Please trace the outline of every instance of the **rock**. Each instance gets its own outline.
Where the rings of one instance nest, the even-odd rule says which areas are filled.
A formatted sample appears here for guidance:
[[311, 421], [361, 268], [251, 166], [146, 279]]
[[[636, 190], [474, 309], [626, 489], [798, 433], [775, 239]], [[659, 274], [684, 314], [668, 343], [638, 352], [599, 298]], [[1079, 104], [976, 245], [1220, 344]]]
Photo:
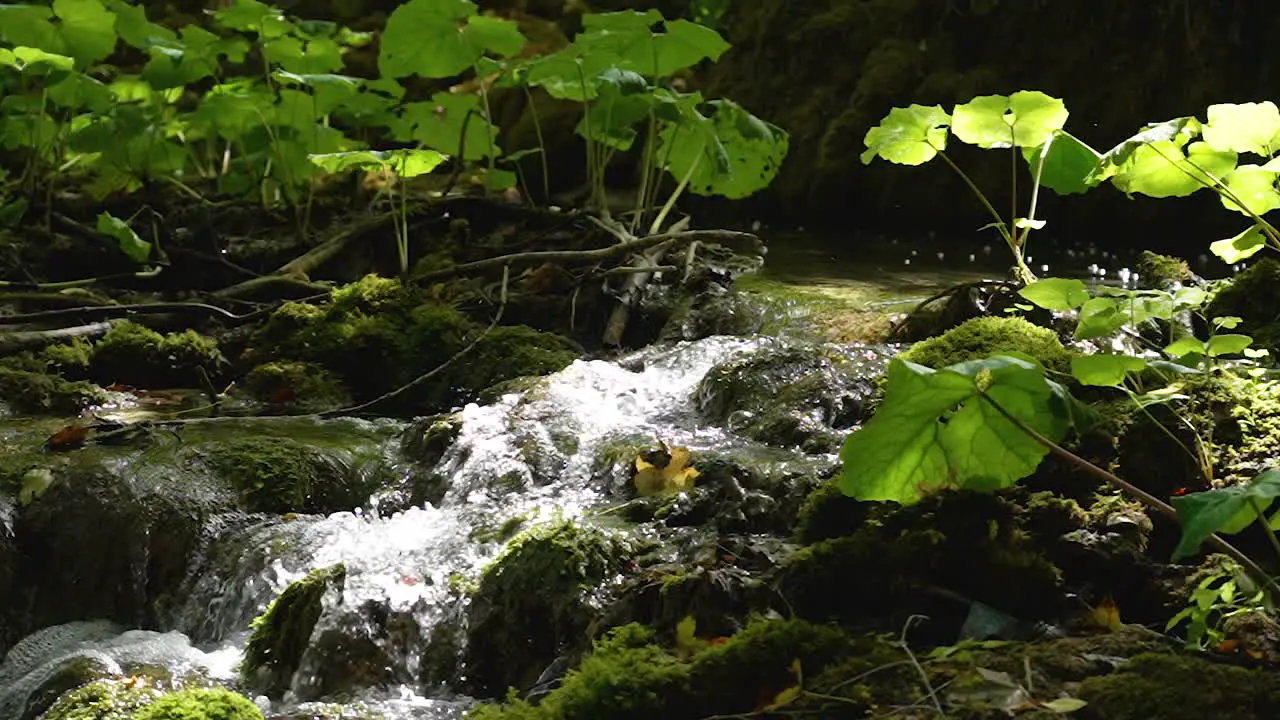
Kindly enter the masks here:
[[115, 324], [94, 346], [89, 366], [91, 378], [103, 385], [123, 384], [151, 388], [180, 387], [204, 387], [221, 374], [221, 365], [225, 362], [215, 342], [191, 330], [165, 335], [135, 323], [125, 321]]
[[875, 390], [874, 380], [882, 371], [887, 354], [870, 348], [845, 349], [832, 345], [799, 345], [779, 344], [775, 349], [763, 350], [744, 359], [729, 361], [710, 370], [698, 387], [698, 408], [708, 420], [724, 424], [741, 435], [779, 447], [798, 447], [807, 452], [832, 452], [838, 447], [849, 428], [863, 419], [863, 401]]
[[310, 638], [323, 609], [324, 596], [332, 590], [340, 594], [347, 574], [343, 565], [336, 566], [314, 570], [288, 586], [251, 625], [253, 631], [245, 649], [241, 672], [249, 686], [272, 697], [279, 698], [290, 688], [292, 680], [310, 644]]

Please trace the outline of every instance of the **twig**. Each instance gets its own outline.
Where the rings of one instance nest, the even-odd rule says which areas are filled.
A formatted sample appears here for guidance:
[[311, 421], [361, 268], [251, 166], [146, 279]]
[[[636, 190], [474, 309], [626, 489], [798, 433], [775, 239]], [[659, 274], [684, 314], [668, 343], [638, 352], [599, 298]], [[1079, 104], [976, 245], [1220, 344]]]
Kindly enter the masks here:
[[912, 626], [917, 622], [928, 620], [926, 616], [915, 614], [909, 616], [904, 624], [898, 643], [899, 646], [907, 656], [911, 664], [917, 671], [921, 678], [935, 709], [940, 717], [946, 717], [946, 714], [927, 674], [923, 667], [918, 661], [911, 650], [906, 640], [907, 635]]
[[705, 243], [742, 242], [759, 243], [758, 237], [750, 233], [721, 230], [688, 230], [652, 235], [611, 246], [592, 250], [536, 251], [510, 254], [462, 264], [416, 276], [412, 281], [419, 284], [431, 282], [456, 276], [480, 272], [505, 266], [539, 265], [548, 262], [567, 264], [592, 264], [609, 260], [665, 242], [699, 241]]
[[275, 308], [268, 308], [240, 315], [235, 314], [223, 308], [205, 303], [185, 302], [87, 306], [39, 311], [14, 315], [0, 316], [0, 325], [10, 325], [66, 318], [74, 318], [83, 320], [124, 317], [139, 314], [172, 313], [192, 313], [209, 315], [238, 324], [255, 320], [272, 312]]

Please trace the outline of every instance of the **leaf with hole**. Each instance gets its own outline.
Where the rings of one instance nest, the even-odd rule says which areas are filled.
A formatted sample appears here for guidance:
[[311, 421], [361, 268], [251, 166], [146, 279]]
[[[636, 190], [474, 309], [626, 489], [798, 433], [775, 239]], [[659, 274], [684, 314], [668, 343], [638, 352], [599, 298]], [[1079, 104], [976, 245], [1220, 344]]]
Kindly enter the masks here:
[[876, 156], [894, 163], [906, 165], [919, 165], [929, 161], [945, 148], [951, 119], [940, 106], [912, 105], [906, 108], [893, 108], [878, 126], [870, 129], [863, 138], [866, 149], [861, 156], [861, 161], [868, 165]]
[[719, 195], [734, 199], [746, 197], [767, 186], [776, 175], [788, 151], [789, 135], [781, 129], [758, 118], [734, 102], [721, 99], [704, 103], [711, 111], [711, 117], [703, 116], [691, 102], [687, 106], [692, 108], [678, 124], [668, 123], [659, 135], [660, 145], [654, 156], [655, 163], [665, 162], [665, 169], [678, 180], [689, 178], [688, 191], [701, 195]]

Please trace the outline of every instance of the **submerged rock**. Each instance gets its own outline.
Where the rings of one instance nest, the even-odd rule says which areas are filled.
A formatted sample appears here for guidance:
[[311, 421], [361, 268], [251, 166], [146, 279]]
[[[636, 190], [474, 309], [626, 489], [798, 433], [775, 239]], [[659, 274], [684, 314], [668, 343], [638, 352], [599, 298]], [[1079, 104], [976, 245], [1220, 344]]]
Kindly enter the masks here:
[[273, 697], [279, 697], [290, 688], [293, 676], [310, 644], [310, 638], [323, 609], [324, 596], [331, 590], [341, 594], [346, 574], [345, 566], [337, 565], [331, 567], [314, 570], [288, 586], [251, 625], [253, 632], [246, 646], [241, 673], [252, 687]]

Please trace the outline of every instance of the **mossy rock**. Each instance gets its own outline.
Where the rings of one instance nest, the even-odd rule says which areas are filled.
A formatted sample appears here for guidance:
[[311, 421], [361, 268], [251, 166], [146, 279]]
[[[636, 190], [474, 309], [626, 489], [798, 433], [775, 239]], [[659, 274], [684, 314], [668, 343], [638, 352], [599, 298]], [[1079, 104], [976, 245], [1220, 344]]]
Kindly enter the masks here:
[[351, 406], [351, 396], [339, 378], [322, 366], [308, 362], [277, 361], [259, 365], [249, 372], [242, 381], [245, 390], [255, 399], [272, 407], [300, 413], [320, 412]]
[[56, 375], [33, 371], [0, 366], [0, 408], [8, 407], [9, 411], [24, 415], [47, 414], [76, 415], [86, 407], [106, 401], [106, 394], [99, 388], [87, 382], [67, 380]]
[[133, 684], [120, 679], [112, 679], [93, 682], [68, 692], [53, 704], [43, 716], [41, 720], [134, 720], [142, 709], [162, 694], [156, 689]]
[[1020, 353], [1036, 359], [1048, 369], [1063, 372], [1069, 372], [1072, 353], [1065, 348], [1055, 332], [1015, 317], [980, 317], [966, 321], [938, 336], [918, 342], [899, 355], [900, 359], [936, 369], [967, 361], [982, 359], [995, 355], [1010, 353]]
[[223, 361], [216, 342], [191, 330], [164, 335], [135, 323], [125, 321], [117, 324], [95, 343], [90, 368], [91, 378], [103, 385], [122, 384], [144, 387], [203, 387], [209, 384], [210, 378], [218, 377], [220, 365]]
[[1179, 258], [1144, 250], [1138, 256], [1134, 268], [1140, 279], [1141, 287], [1148, 289], [1154, 289], [1168, 291], [1182, 285], [1198, 280], [1185, 261]]
[[1243, 321], [1233, 331], [1251, 336], [1254, 340], [1253, 347], [1269, 349], [1273, 355], [1280, 351], [1280, 301], [1275, 290], [1280, 284], [1280, 263], [1269, 257], [1264, 257], [1229, 281], [1221, 284], [1203, 311], [1206, 318], [1229, 317], [1239, 317]]
[[[430, 380], [380, 410], [418, 413], [451, 406], [472, 397], [490, 385], [520, 376], [545, 374], [562, 368], [578, 356], [577, 346], [558, 336], [518, 326], [498, 327], [482, 336], [484, 329], [451, 306], [434, 300], [417, 287], [405, 287], [395, 280], [371, 276], [334, 291], [329, 305], [322, 307], [288, 302], [274, 313], [254, 340], [254, 361], [286, 360], [316, 364], [327, 368], [345, 384], [357, 401], [369, 400], [406, 385], [428, 371], [445, 366]], [[474, 342], [467, 356], [447, 365], [452, 358]]]
[[586, 631], [596, 613], [587, 596], [597, 594], [607, 579], [615, 576], [629, 547], [625, 542], [605, 532], [565, 521], [532, 527], [511, 540], [504, 552], [485, 569], [468, 608], [466, 673], [469, 683], [480, 692], [500, 693], [510, 686], [527, 688], [547, 665], [563, 652], [579, 650], [587, 641]]
[[[996, 494], [950, 492], [937, 495], [911, 506], [882, 503], [862, 510], [864, 519], [851, 533], [816, 542], [797, 551], [781, 570], [779, 589], [797, 616], [815, 621], [837, 620], [859, 625], [874, 622], [878, 628], [890, 631], [912, 613], [934, 614], [930, 593], [919, 593], [920, 588], [943, 587], [1024, 620], [1050, 619], [1063, 609], [1061, 573], [1048, 556], [1061, 528], [1049, 527], [1046, 535], [1040, 535], [1040, 514], [1030, 512], [1016, 500], [1017, 490]], [[937, 617], [930, 627], [945, 639], [950, 620], [957, 621], [951, 632], [958, 630], [966, 609], [957, 603], [937, 609], [961, 612], [959, 617]], [[858, 583], [841, 585], [843, 592], [830, 592], [844, 578], [858, 578]], [[1006, 592], [1012, 585], [1020, 588], [1017, 596]], [[817, 527], [810, 526], [809, 533], [826, 534]], [[836, 499], [827, 491], [828, 501]]]
[[304, 577], [290, 584], [251, 625], [252, 634], [245, 649], [241, 672], [250, 686], [273, 697], [280, 697], [289, 687], [290, 680], [298, 668], [323, 609], [323, 596], [332, 589], [341, 590], [345, 582], [346, 568], [340, 564], [325, 568], [313, 570]]
[[352, 509], [365, 503], [373, 491], [390, 478], [379, 473], [380, 457], [363, 458], [346, 449], [319, 448], [312, 444], [286, 437], [244, 437], [213, 445], [203, 451], [206, 462], [237, 490], [246, 509], [253, 512], [284, 513], [293, 512], [326, 513]]
[[1262, 720], [1280, 716], [1280, 677], [1273, 673], [1224, 664], [1201, 658], [1152, 653], [1134, 657], [1114, 673], [1084, 680], [1078, 690], [1078, 696], [1088, 702], [1094, 716], [1111, 720], [1201, 720], [1208, 717], [1217, 720]]
[[830, 345], [797, 345], [767, 349], [740, 360], [730, 360], [711, 369], [700, 383], [696, 393], [699, 410], [711, 421], [726, 423], [735, 432], [771, 445], [802, 448], [808, 451], [833, 452], [843, 440], [843, 432], [862, 419], [865, 399], [875, 391], [874, 379], [883, 371], [883, 360], [852, 354]]

